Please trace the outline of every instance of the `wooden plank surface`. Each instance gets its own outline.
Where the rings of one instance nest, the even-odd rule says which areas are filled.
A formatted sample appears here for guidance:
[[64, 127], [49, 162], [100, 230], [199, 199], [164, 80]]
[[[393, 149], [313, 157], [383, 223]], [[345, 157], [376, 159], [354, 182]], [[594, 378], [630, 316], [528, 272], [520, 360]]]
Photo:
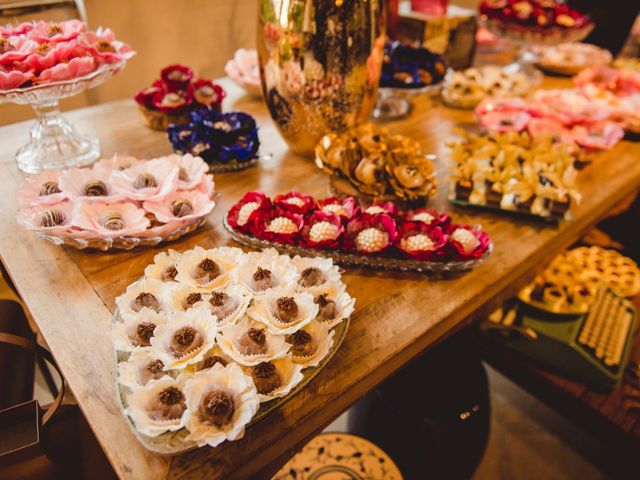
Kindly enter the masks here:
[[[446, 143], [455, 127], [475, 124], [471, 112], [451, 110], [431, 98], [417, 100], [415, 111], [408, 119], [392, 123], [390, 127], [419, 141], [426, 150], [437, 154], [439, 191], [430, 205], [451, 212], [457, 222], [482, 224], [494, 240], [495, 254], [477, 271], [455, 278], [439, 279], [422, 275], [349, 269], [344, 276], [350, 293], [358, 299], [346, 342], [328, 366], [298, 395], [267, 418], [248, 429], [245, 438], [213, 450], [205, 448], [170, 459], [146, 453], [130, 433], [117, 408], [114, 390], [115, 369], [108, 330], [115, 297], [138, 278], [156, 253], [168, 247], [183, 251], [200, 244], [205, 247], [232, 244], [220, 223], [224, 213], [245, 191], [259, 188], [272, 195], [295, 188], [316, 195], [327, 195], [328, 177], [317, 170], [312, 161], [289, 153], [261, 102], [250, 99], [229, 83], [225, 83], [230, 95], [225, 102], [225, 110], [238, 109], [254, 114], [259, 126], [263, 153], [273, 156], [258, 168], [239, 173], [216, 175], [216, 184], [223, 198], [205, 228], [190, 237], [167, 246], [128, 253], [83, 252], [55, 247], [23, 230], [15, 222], [15, 191], [20, 180], [12, 155], [27, 136], [27, 123], [0, 128], [1, 221], [0, 255], [61, 366], [83, 410], [117, 473], [123, 478], [190, 478], [201, 474], [209, 478], [244, 478], [273, 471], [286, 457], [376, 385], [433, 344], [516, 292], [553, 256], [577, 239], [609, 209], [640, 186], [640, 145], [623, 142], [612, 151], [599, 155], [596, 163], [580, 174], [579, 183], [585, 200], [574, 212], [575, 220], [554, 226], [495, 214], [457, 209], [447, 204]], [[146, 130], [132, 101], [121, 101], [68, 113], [79, 129], [99, 136], [104, 154], [127, 153], [146, 158], [171, 152], [164, 133]], [[567, 85], [568, 81], [552, 80], [547, 85]]]

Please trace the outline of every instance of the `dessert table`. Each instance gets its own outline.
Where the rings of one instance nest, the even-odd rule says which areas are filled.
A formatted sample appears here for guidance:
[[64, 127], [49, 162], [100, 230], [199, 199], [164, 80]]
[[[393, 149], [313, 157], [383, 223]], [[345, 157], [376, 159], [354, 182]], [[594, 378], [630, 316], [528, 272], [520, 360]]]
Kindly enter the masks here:
[[[640, 187], [640, 144], [623, 141], [611, 151], [595, 155], [595, 162], [578, 176], [583, 202], [573, 210], [574, 220], [554, 225], [475, 210], [460, 210], [447, 203], [446, 146], [454, 128], [476, 125], [471, 112], [446, 108], [437, 100], [418, 98], [413, 115], [388, 126], [419, 141], [429, 151], [437, 154], [438, 195], [428, 205], [451, 212], [458, 223], [482, 224], [494, 242], [495, 252], [482, 267], [461, 276], [440, 278], [417, 274], [348, 269], [343, 278], [357, 305], [344, 343], [333, 359], [301, 392], [262, 420], [248, 428], [242, 440], [225, 443], [214, 449], [205, 447], [174, 457], [163, 457], [146, 451], [130, 430], [116, 399], [114, 354], [109, 334], [116, 297], [141, 275], [156, 253], [169, 247], [181, 251], [200, 246], [234, 245], [221, 224], [224, 213], [246, 191], [261, 189], [271, 195], [295, 189], [315, 195], [327, 195], [328, 177], [317, 169], [312, 161], [289, 152], [261, 102], [245, 96], [230, 81], [221, 81], [229, 94], [224, 106], [226, 111], [237, 109], [254, 115], [260, 128], [262, 162], [259, 167], [242, 172], [216, 175], [216, 187], [223, 197], [203, 229], [169, 245], [130, 252], [109, 253], [81, 251], [51, 245], [16, 224], [16, 188], [23, 179], [16, 167], [14, 154], [29, 130], [25, 123], [0, 127], [0, 209], [0, 256], [60, 366], [82, 410], [117, 474], [122, 478], [269, 478], [295, 451], [371, 389], [422, 352], [513, 295], [563, 249], [575, 241], [613, 207]], [[133, 100], [123, 100], [67, 113], [79, 130], [98, 136], [104, 157], [125, 152], [145, 159], [171, 152], [165, 134], [145, 128]], [[548, 87], [569, 86], [569, 80], [545, 80]]]

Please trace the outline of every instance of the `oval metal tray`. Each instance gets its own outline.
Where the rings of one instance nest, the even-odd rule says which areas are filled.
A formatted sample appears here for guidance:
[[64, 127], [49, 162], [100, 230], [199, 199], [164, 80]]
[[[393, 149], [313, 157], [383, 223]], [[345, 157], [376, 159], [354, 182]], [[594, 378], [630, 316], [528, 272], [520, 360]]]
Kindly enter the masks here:
[[493, 252], [493, 243], [489, 242], [489, 247], [482, 257], [466, 261], [435, 262], [357, 254], [333, 250], [323, 250], [278, 243], [260, 239], [237, 231], [230, 226], [227, 219], [228, 213], [224, 217], [223, 223], [232, 238], [244, 245], [257, 249], [274, 248], [282, 253], [310, 257], [320, 256], [330, 258], [336, 263], [345, 266], [363, 267], [384, 270], [442, 273], [453, 273], [462, 272], [481, 266]]

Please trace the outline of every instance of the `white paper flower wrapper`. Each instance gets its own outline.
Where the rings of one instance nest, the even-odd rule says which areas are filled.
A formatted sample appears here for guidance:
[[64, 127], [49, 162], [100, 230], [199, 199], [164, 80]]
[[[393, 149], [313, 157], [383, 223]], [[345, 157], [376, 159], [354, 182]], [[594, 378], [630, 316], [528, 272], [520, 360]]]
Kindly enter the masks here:
[[334, 342], [333, 338], [335, 332], [329, 329], [328, 325], [314, 320], [310, 323], [301, 329], [305, 331], [311, 335], [312, 341], [316, 348], [314, 355], [304, 356], [297, 356], [292, 348], [291, 353], [293, 362], [301, 366], [302, 368], [315, 367], [329, 354]]
[[[208, 445], [214, 447], [226, 440], [236, 440], [242, 438], [245, 427], [257, 412], [259, 405], [259, 401], [256, 389], [251, 377], [247, 376], [237, 364], [229, 364], [226, 368], [217, 363], [210, 369], [197, 372], [188, 382], [185, 388], [187, 399], [187, 409], [185, 421], [186, 426], [190, 433], [187, 439], [196, 442], [198, 446]], [[204, 396], [213, 390], [221, 390], [229, 394], [233, 400], [234, 406], [234, 413], [229, 423], [221, 428], [202, 420], [198, 412], [200, 404]]]
[[[247, 311], [249, 317], [266, 325], [270, 333], [280, 335], [292, 333], [311, 322], [316, 316], [318, 312], [318, 306], [314, 302], [314, 298], [312, 294], [308, 292], [296, 292], [292, 286], [287, 288], [275, 289], [267, 294], [254, 299], [252, 306]], [[288, 323], [284, 322], [276, 316], [278, 298], [288, 297], [293, 298], [298, 307], [298, 315], [295, 320]]]
[[219, 357], [223, 359], [227, 364], [233, 363], [233, 359], [222, 351], [222, 350], [218, 344], [215, 344], [212, 349], [205, 353], [201, 361], [195, 364], [192, 364], [187, 367], [185, 371], [188, 374], [192, 375], [197, 372], [201, 370], [206, 370], [203, 367], [204, 364], [209, 357]]
[[[219, 290], [229, 295], [236, 303], [236, 307], [233, 311], [222, 318], [216, 314], [218, 327], [222, 327], [226, 325], [235, 323], [244, 316], [251, 301], [251, 297], [243, 286], [235, 284], [231, 284]], [[210, 305], [210, 307], [213, 313], [214, 310]]]
[[[142, 377], [142, 369], [148, 364], [158, 359], [152, 353], [150, 347], [140, 347], [133, 350], [127, 360], [118, 364], [118, 383], [131, 389], [143, 386], [153, 380], [144, 381]], [[163, 376], [170, 375], [170, 372], [162, 371]]]
[[328, 299], [335, 301], [337, 312], [335, 318], [329, 321], [319, 322], [326, 324], [328, 328], [332, 328], [352, 315], [355, 308], [355, 299], [348, 294], [343, 284], [327, 284], [313, 293], [316, 297], [323, 294], [326, 294]]
[[144, 272], [146, 278], [165, 282], [170, 281], [167, 277], [167, 270], [171, 268], [176, 268], [182, 254], [174, 250], [170, 249], [168, 251], [157, 254], [154, 258], [154, 263], [147, 266]]
[[[203, 290], [211, 290], [225, 287], [232, 279], [232, 272], [236, 267], [236, 263], [233, 258], [228, 256], [225, 251], [218, 249], [205, 250], [201, 247], [195, 247], [194, 249], [184, 253], [177, 267], [178, 271], [176, 278], [179, 282]], [[198, 265], [205, 259], [209, 259], [215, 262], [220, 269], [220, 274], [216, 277], [209, 281], [202, 281], [197, 272]]]
[[[244, 255], [238, 268], [235, 273], [237, 282], [243, 285], [255, 296], [265, 295], [275, 289], [284, 287], [295, 282], [298, 277], [298, 273], [290, 258], [280, 254], [274, 249], [268, 249], [261, 252], [254, 252]], [[267, 270], [272, 274], [274, 281], [274, 285], [270, 288], [263, 290], [258, 290], [253, 280], [253, 276], [258, 267]]]
[[272, 361], [276, 368], [281, 379], [281, 386], [267, 394], [258, 394], [261, 403], [267, 402], [277, 398], [284, 397], [298, 384], [305, 378], [301, 372], [302, 366], [293, 362], [290, 354]]
[[[175, 312], [168, 318], [167, 322], [157, 328], [151, 341], [152, 354], [164, 362], [165, 370], [184, 368], [188, 365], [197, 363], [202, 360], [205, 354], [214, 346], [217, 333], [217, 327], [215, 319], [206, 308], [193, 308], [185, 312]], [[202, 335], [202, 341], [201, 345], [180, 356], [176, 356], [171, 349], [172, 338], [176, 332], [183, 328], [192, 328]]]
[[[262, 362], [271, 361], [284, 356], [288, 352], [289, 346], [285, 341], [284, 335], [275, 335], [269, 332], [266, 325], [258, 322], [252, 321], [247, 317], [242, 317], [237, 324], [229, 324], [221, 329], [221, 334], [218, 335], [217, 341], [224, 353], [231, 357], [237, 363], [244, 366], [254, 366]], [[265, 330], [267, 349], [265, 353], [247, 355], [239, 351], [238, 338], [252, 327]]]
[[[170, 312], [168, 293], [167, 289], [163, 283], [157, 280], [147, 279], [143, 278], [128, 286], [125, 293], [116, 298], [116, 304], [121, 317], [125, 320], [136, 317], [138, 313], [143, 311], [148, 313], [150, 317], [159, 316], [164, 316]], [[150, 293], [155, 297], [159, 305], [159, 311], [157, 312], [147, 307], [143, 307], [137, 313], [134, 308], [134, 304], [136, 297], [143, 293]]]
[[143, 323], [155, 325], [154, 336], [158, 327], [166, 322], [166, 314], [159, 315], [148, 309], [144, 309], [139, 312], [129, 316], [122, 321], [116, 323], [112, 326], [111, 335], [114, 346], [117, 351], [130, 352], [139, 347], [144, 346], [139, 344], [135, 341], [136, 335], [136, 331], [139, 325]]
[[[168, 284], [168, 289], [167, 287], [170, 308], [175, 312], [183, 312], [194, 308], [198, 309], [203, 308], [208, 311], [208, 301], [209, 295], [205, 292], [200, 291], [198, 288], [178, 283]], [[190, 306], [187, 302], [187, 297], [191, 294], [197, 294], [198, 292], [202, 299], [198, 301]]]
[[176, 431], [184, 427], [186, 420], [186, 409], [180, 418], [173, 420], [155, 420], [148, 415], [148, 404], [153, 397], [163, 390], [170, 387], [174, 387], [184, 393], [184, 386], [186, 377], [181, 376], [176, 379], [169, 377], [164, 377], [160, 379], [149, 382], [143, 387], [139, 387], [132, 390], [132, 393], [127, 396], [127, 407], [125, 410], [125, 414], [131, 417], [137, 430], [141, 433], [151, 437], [155, 437], [168, 431]]
[[341, 276], [340, 269], [330, 258], [318, 257], [302, 257], [298, 255], [291, 259], [299, 274], [300, 274], [308, 268], [316, 268], [322, 272], [324, 276], [324, 282], [319, 285], [304, 288], [298, 280], [297, 288], [301, 290], [306, 290], [314, 292], [328, 283], [337, 283], [341, 282]]

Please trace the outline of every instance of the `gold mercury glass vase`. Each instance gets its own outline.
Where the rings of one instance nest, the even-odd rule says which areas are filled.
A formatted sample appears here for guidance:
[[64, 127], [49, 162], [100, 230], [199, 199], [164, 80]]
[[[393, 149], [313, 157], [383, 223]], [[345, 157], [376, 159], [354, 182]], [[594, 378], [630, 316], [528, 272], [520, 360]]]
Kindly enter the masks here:
[[357, 124], [367, 121], [376, 102], [378, 84], [382, 63], [385, 34], [384, 0], [260, 0], [258, 27], [258, 48], [263, 94], [271, 115], [292, 151], [305, 155], [312, 155], [315, 146], [321, 137], [329, 131], [342, 131]]

